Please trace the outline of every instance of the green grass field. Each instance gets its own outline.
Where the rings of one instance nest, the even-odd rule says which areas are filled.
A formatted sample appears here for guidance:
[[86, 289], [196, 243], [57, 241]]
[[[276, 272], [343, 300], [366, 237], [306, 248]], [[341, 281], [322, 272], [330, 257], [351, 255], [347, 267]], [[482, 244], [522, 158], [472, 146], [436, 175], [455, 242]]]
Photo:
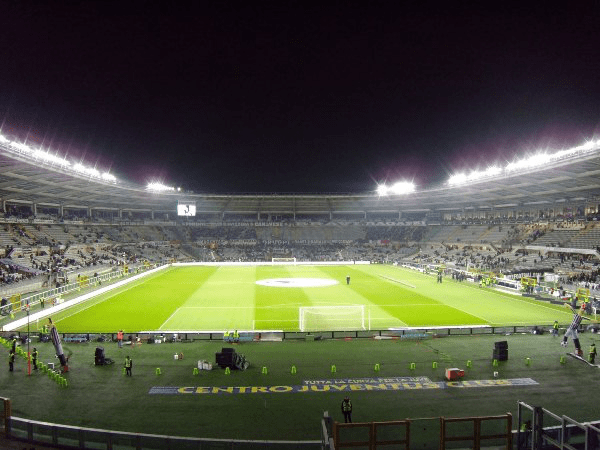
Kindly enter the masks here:
[[[300, 307], [334, 307], [306, 316], [305, 323], [323, 331], [342, 329], [360, 329], [383, 330], [391, 328], [489, 325], [493, 326], [549, 324], [555, 320], [568, 324], [573, 316], [570, 311], [550, 304], [478, 287], [468, 283], [458, 283], [447, 277], [441, 285], [433, 277], [405, 269], [384, 265], [347, 265], [343, 266], [206, 266], [174, 267], [110, 292], [57, 314], [52, 317], [62, 333], [91, 333], [114, 332], [120, 328], [128, 332], [149, 331], [182, 332], [186, 331], [265, 330], [299, 331]], [[336, 283], [320, 287], [288, 287], [305, 279]], [[284, 279], [273, 286], [258, 285], [257, 281]], [[357, 311], [341, 306], [364, 305], [363, 319]], [[350, 285], [345, 284], [347, 274], [351, 277]]]

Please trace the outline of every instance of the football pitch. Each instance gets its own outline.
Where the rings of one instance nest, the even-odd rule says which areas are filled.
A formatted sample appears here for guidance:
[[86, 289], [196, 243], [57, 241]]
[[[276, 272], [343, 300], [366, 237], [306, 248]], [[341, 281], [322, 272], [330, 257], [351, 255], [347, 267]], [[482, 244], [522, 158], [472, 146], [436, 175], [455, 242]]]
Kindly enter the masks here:
[[128, 332], [186, 332], [205, 331], [222, 332], [226, 330], [255, 331], [277, 330], [288, 331], [310, 330], [314, 331], [349, 330], [377, 330], [466, 326], [514, 326], [570, 322], [572, 315], [568, 310], [546, 303], [479, 287], [469, 283], [459, 283], [447, 278], [439, 285], [433, 276], [389, 265], [296, 266], [223, 266], [173, 267], [114, 290], [54, 315], [53, 320], [62, 333], [107, 333], [122, 329]]

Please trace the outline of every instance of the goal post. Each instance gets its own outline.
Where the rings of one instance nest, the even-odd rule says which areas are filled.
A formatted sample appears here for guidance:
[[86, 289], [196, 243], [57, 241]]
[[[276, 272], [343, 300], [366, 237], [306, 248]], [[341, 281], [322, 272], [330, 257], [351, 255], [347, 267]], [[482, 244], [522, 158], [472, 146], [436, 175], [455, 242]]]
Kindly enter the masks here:
[[275, 264], [296, 264], [296, 258], [294, 257], [272, 257], [272, 263]]
[[365, 315], [365, 305], [345, 305], [341, 306], [321, 306], [299, 307], [299, 328], [301, 332], [320, 331], [337, 331], [366, 330]]

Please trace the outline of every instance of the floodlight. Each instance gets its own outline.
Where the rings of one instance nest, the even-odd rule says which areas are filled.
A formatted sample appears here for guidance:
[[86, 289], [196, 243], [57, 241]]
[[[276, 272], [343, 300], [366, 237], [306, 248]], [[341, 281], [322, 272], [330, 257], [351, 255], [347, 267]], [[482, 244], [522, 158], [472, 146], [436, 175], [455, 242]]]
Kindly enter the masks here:
[[20, 150], [25, 152], [30, 153], [32, 152], [31, 148], [30, 148], [25, 144], [20, 143], [18, 142], [12, 141], [11, 145], [16, 148]]
[[150, 182], [149, 184], [148, 182], [146, 189], [150, 191], [162, 192], [167, 191], [175, 191], [174, 187], [170, 187], [162, 184], [163, 183], [157, 182]]
[[407, 194], [415, 191], [415, 185], [411, 182], [397, 182], [391, 186], [390, 189], [392, 193], [399, 195]]
[[464, 174], [456, 174], [452, 176], [451, 176], [448, 182], [449, 182], [450, 185], [455, 185], [462, 184], [467, 182], [467, 176]]
[[381, 184], [377, 186], [377, 190], [376, 190], [379, 196], [384, 196], [388, 195], [388, 189], [386, 185], [385, 184]]
[[5, 143], [9, 143], [10, 141], [2, 135], [0, 133], [0, 142]]
[[484, 173], [487, 175], [485, 176], [492, 176], [499, 175], [502, 171], [502, 169], [500, 167], [496, 166], [491, 166], [493, 167], [489, 167]]
[[70, 162], [57, 156], [48, 153], [40, 150], [33, 150], [32, 155], [34, 158], [43, 160], [44, 162], [57, 164], [61, 166], [71, 166]]
[[101, 175], [101, 176], [103, 180], [112, 182], [116, 182], [116, 177], [113, 175], [107, 172], [106, 172]]

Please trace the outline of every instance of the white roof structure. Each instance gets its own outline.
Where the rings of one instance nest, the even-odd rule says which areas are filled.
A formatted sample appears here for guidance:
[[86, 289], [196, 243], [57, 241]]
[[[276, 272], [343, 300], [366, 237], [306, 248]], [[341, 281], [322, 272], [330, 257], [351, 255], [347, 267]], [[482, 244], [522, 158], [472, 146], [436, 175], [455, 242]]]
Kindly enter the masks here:
[[178, 200], [195, 201], [197, 214], [322, 214], [341, 213], [348, 214], [434, 212], [445, 213], [455, 211], [514, 209], [536, 209], [557, 208], [569, 204], [583, 204], [600, 199], [600, 141], [587, 145], [583, 151], [570, 151], [559, 158], [542, 161], [519, 170], [505, 171], [462, 184], [427, 187], [405, 195], [380, 196], [376, 192], [340, 194], [283, 194], [277, 193], [225, 194], [195, 193], [171, 191], [158, 193], [149, 191], [143, 186], [127, 182], [107, 180], [64, 167], [54, 161], [41, 161], [16, 150], [4, 141], [0, 141], [0, 199], [7, 203], [44, 205], [54, 207], [96, 209], [116, 209], [131, 211], [175, 212]]

